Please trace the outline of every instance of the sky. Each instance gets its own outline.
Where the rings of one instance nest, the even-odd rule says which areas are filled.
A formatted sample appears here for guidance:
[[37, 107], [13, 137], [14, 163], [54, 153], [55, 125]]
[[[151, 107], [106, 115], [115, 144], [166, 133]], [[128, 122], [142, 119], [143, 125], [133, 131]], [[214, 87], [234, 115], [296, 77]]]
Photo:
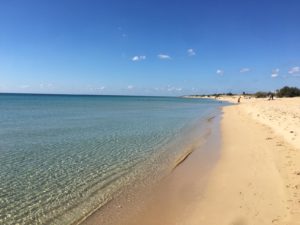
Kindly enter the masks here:
[[145, 95], [167, 95], [206, 94], [217, 92], [239, 92], [273, 91], [286, 85], [300, 87], [300, 0], [294, 0], [197, 0], [106, 0], [0, 0], [0, 92], [36, 93], [89, 94]]

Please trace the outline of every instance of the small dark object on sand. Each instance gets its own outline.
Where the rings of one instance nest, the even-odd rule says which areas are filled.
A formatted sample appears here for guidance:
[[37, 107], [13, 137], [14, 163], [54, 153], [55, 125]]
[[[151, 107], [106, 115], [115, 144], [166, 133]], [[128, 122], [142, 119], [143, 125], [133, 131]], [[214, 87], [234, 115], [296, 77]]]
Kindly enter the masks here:
[[274, 100], [274, 95], [275, 94], [271, 93], [268, 100]]

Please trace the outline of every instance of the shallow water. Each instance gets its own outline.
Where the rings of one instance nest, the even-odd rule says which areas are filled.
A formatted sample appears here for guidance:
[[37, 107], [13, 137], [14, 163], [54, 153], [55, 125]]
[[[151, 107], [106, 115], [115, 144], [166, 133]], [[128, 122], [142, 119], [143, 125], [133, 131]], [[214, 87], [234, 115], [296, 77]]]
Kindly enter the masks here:
[[179, 139], [183, 134], [187, 135], [191, 129], [215, 113], [220, 103], [208, 100], [159, 97], [88, 96], [40, 95], [2, 95], [0, 97], [0, 191], [0, 224], [71, 224], [82, 219], [91, 212], [111, 200], [122, 188], [137, 179], [149, 176], [158, 176], [167, 163], [171, 163], [182, 154], [181, 148], [170, 147], [174, 140]]

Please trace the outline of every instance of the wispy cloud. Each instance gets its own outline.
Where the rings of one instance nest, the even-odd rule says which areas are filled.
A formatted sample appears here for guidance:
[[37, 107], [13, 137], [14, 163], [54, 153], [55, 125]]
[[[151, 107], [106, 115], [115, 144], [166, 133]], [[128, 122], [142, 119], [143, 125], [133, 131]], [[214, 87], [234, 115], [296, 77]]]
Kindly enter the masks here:
[[241, 70], [240, 68], [240, 73], [245, 73], [250, 72], [250, 68], [242, 68]]
[[88, 88], [90, 91], [95, 92], [101, 92], [105, 90], [107, 88], [104, 86], [100, 86], [96, 87], [92, 86], [89, 85]]
[[178, 87], [168, 86], [167, 89], [168, 92], [181, 92], [183, 89], [184, 88]]
[[159, 59], [166, 60], [170, 60], [171, 58], [169, 55], [165, 54], [160, 54], [157, 56]]
[[134, 56], [134, 58], [133, 56], [131, 60], [135, 62], [139, 61], [146, 60], [146, 56]]
[[126, 32], [124, 31], [123, 27], [117, 27], [117, 29], [120, 34], [122, 38], [127, 38], [128, 36]]
[[188, 57], [189, 56], [195, 56], [196, 54], [195, 50], [190, 48], [190, 49], [187, 50]]
[[300, 74], [300, 67], [298, 66], [294, 67], [293, 67], [287, 72], [292, 75], [299, 74]]
[[105, 86], [101, 86], [101, 87], [96, 88], [96, 90], [101, 91], [103, 91], [106, 87]]
[[280, 70], [278, 68], [273, 70], [272, 69], [271, 77], [274, 78], [278, 77], [279, 75]]
[[128, 84], [127, 89], [131, 90], [135, 87], [133, 85], [129, 85]]
[[182, 91], [182, 88], [170, 87], [166, 90], [171, 92], [174, 91]]
[[31, 86], [29, 85], [23, 84], [25, 85], [22, 85], [18, 86], [22, 89], [27, 89]]
[[219, 68], [216, 72], [216, 74], [220, 75], [220, 76], [224, 75], [224, 71], [220, 69]]
[[46, 88], [50, 88], [54, 85], [51, 83], [40, 83], [39, 86], [41, 89]]

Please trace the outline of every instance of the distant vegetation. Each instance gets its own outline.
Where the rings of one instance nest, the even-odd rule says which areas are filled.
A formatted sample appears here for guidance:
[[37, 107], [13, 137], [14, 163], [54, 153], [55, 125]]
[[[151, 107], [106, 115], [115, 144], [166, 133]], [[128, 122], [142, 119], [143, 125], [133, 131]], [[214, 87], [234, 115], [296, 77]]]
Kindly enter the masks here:
[[280, 98], [283, 97], [295, 97], [300, 96], [300, 89], [296, 87], [290, 87], [286, 86], [282, 88], [277, 90], [276, 91], [275, 93], [271, 92], [257, 92], [253, 95], [257, 98], [262, 98], [271, 97], [269, 96], [273, 95]]
[[273, 93], [271, 92], [257, 92], [253, 95], [257, 98], [264, 98], [268, 97]]
[[228, 96], [233, 96], [234, 94], [230, 92], [226, 93], [217, 93], [205, 95], [206, 94], [198, 95], [192, 95], [190, 96], [199, 97], [213, 97]]
[[283, 97], [295, 97], [300, 96], [300, 89], [295, 87], [290, 87], [286, 86], [282, 88], [277, 90], [276, 91], [275, 93], [271, 92], [257, 92], [253, 95], [257, 98], [265, 98], [270, 96], [273, 95], [280, 98]]
[[282, 88], [278, 90], [277, 89], [276, 96], [279, 97], [295, 97], [300, 96], [300, 89], [295, 87], [290, 87], [286, 86]]
[[[266, 98], [271, 96], [275, 96], [280, 98], [283, 97], [295, 97], [300, 96], [300, 89], [296, 87], [290, 87], [286, 86], [282, 88], [275, 91], [277, 92], [266, 92], [260, 91], [253, 94], [243, 92], [243, 94], [242, 95], [250, 97], [261, 98]], [[230, 92], [226, 93], [217, 93], [206, 95], [193, 95], [191, 96], [198, 97], [213, 97], [217, 98], [221, 96], [230, 96], [237, 95]]]

